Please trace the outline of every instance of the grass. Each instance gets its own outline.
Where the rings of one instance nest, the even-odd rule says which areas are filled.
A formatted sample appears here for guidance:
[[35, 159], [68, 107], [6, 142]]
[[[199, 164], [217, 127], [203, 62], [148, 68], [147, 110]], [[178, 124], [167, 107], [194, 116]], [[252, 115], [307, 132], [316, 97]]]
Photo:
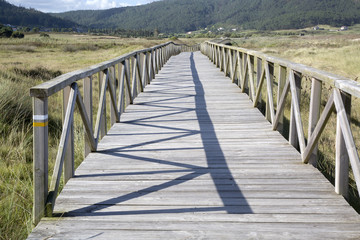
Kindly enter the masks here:
[[[123, 39], [108, 37], [102, 37], [71, 35], [51, 34], [49, 39], [35, 35], [28, 35], [23, 39], [0, 39], [0, 107], [1, 111], [0, 120], [0, 239], [25, 239], [32, 228], [32, 164], [32, 103], [29, 94], [29, 88], [64, 73], [83, 68], [107, 60], [114, 58], [125, 53], [159, 44], [165, 40]], [[61, 94], [56, 94], [49, 99], [50, 112], [49, 127], [49, 161], [50, 176], [56, 154], [62, 123], [61, 108]], [[75, 142], [79, 143], [75, 146], [76, 166], [82, 161], [83, 144], [82, 126], [75, 120]]]
[[[239, 39], [235, 40], [235, 44], [244, 48], [255, 49], [273, 56], [279, 57], [310, 66], [333, 73], [358, 81], [360, 81], [360, 69], [358, 66], [360, 62], [360, 25], [356, 25], [348, 31], [340, 32], [319, 31], [315, 32], [308, 29], [304, 37], [297, 34], [290, 35], [278, 33], [271, 36], [254, 35], [246, 39]], [[318, 168], [328, 179], [334, 183], [335, 167], [335, 151], [336, 115], [333, 114], [319, 142], [319, 153]], [[301, 94], [301, 111], [305, 135], [307, 138], [307, 131], [310, 95], [310, 80], [303, 76]], [[360, 113], [360, 101], [356, 98], [352, 98], [351, 125], [352, 131], [358, 150], [360, 146], [360, 125], [359, 121]], [[357, 192], [354, 180], [350, 171], [350, 185], [351, 185], [349, 201], [359, 213], [360, 211], [360, 199]], [[324, 107], [331, 91], [332, 87], [324, 83], [322, 95], [322, 107]], [[288, 121], [290, 113], [288, 105], [285, 115]], [[320, 26], [328, 30], [329, 26]]]
[[[169, 40], [121, 39], [114, 37], [80, 35], [50, 34], [50, 37], [40, 37], [39, 34], [28, 35], [23, 39], [0, 39], [0, 107], [1, 111], [0, 120], [0, 239], [24, 239], [31, 230], [32, 202], [32, 105], [29, 93], [29, 88], [61, 74], [86, 67], [138, 49], [146, 48]], [[358, 30], [351, 29], [346, 33], [334, 33], [299, 36], [286, 33], [258, 34], [254, 32], [245, 35], [252, 37], [236, 40], [239, 46], [255, 49], [288, 59], [306, 64], [355, 79], [360, 76], [360, 69], [356, 67], [360, 60], [358, 42], [360, 38], [360, 26]], [[49, 99], [50, 112], [49, 127], [49, 142], [50, 172], [56, 154], [62, 123], [61, 108], [62, 95], [58, 93]], [[75, 120], [75, 146], [76, 166], [82, 161], [83, 142], [82, 127], [77, 118]], [[173, 40], [176, 42], [191, 45], [205, 41], [205, 39], [194, 38]], [[328, 154], [326, 142], [334, 136], [330, 136], [322, 139], [325, 144], [321, 145], [323, 152]], [[94, 88], [99, 87], [95, 76], [94, 83]], [[303, 86], [304, 95], [307, 87]], [[360, 136], [355, 137], [360, 143]], [[302, 102], [305, 107], [307, 102]], [[96, 107], [96, 95], [94, 101]], [[358, 110], [353, 111], [358, 114]]]

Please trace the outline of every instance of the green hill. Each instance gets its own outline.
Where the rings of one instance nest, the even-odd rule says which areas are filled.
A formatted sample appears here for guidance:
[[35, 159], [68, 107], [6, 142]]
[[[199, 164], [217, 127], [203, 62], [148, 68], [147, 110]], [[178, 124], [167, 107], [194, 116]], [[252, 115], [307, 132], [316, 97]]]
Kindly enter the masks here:
[[75, 27], [79, 24], [74, 23], [74, 22], [49, 15], [50, 14], [43, 13], [34, 9], [29, 9], [22, 7], [18, 7], [7, 2], [3, 0], [0, 0], [0, 23], [26, 27], [34, 27], [57, 28], [68, 28]]
[[156, 28], [163, 32], [183, 32], [195, 30], [218, 24], [239, 26], [244, 29], [272, 30], [279, 29], [287, 29], [302, 28], [320, 24], [325, 24], [335, 26], [347, 25], [349, 26], [360, 22], [360, 2], [357, 0], [162, 0], [145, 5], [132, 7], [115, 8], [106, 10], [96, 10], [74, 11], [56, 14], [52, 15], [65, 19], [73, 21], [79, 24], [93, 28], [147, 29], [152, 30]]

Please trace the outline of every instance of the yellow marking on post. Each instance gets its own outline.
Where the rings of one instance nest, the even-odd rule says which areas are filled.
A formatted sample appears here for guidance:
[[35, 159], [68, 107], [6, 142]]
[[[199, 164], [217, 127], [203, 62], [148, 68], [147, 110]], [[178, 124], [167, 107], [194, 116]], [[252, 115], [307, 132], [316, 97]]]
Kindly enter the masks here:
[[33, 122], [33, 127], [44, 127], [48, 125], [48, 122]]

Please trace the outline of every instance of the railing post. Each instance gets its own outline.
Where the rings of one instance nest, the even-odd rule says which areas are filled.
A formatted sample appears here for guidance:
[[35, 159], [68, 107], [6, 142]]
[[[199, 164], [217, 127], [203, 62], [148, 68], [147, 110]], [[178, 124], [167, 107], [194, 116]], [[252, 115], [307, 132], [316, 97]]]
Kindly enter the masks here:
[[[269, 99], [274, 97], [268, 93], [267, 95], [266, 102], [266, 118], [269, 122], [273, 123], [272, 120], [271, 116], [272, 114], [271, 112], [272, 106], [270, 106], [272, 101]], [[264, 63], [268, 65], [269, 69], [269, 73], [270, 83], [268, 87], [269, 88], [273, 89], [274, 68], [274, 64], [270, 62], [268, 63]], [[266, 65], [265, 66], [266, 68]]]
[[33, 222], [35, 226], [45, 214], [45, 206], [48, 193], [48, 98], [38, 98], [34, 97], [33, 100], [33, 157], [34, 161], [33, 166], [33, 179], [34, 183], [33, 192]]
[[[85, 108], [87, 115], [88, 118], [90, 122], [90, 126], [93, 130], [93, 121], [92, 104], [92, 76], [88, 78], [85, 78], [83, 81], [83, 87], [84, 95], [83, 97]], [[91, 145], [87, 142], [86, 130], [84, 126], [84, 144], [85, 142], [84, 149], [84, 156], [86, 157], [91, 151]]]
[[[115, 92], [114, 93], [115, 98], [117, 98], [117, 89], [116, 84], [117, 79], [116, 74], [116, 70], [115, 66], [113, 66], [108, 69], [112, 71], [108, 71], [108, 74], [112, 74], [112, 78], [109, 78], [109, 81], [111, 81], [111, 83]], [[116, 117], [117, 113], [115, 109], [116, 109], [116, 106], [112, 107], [111, 106], [112, 104], [110, 100], [110, 116], [111, 126], [113, 126], [116, 122]], [[110, 91], [111, 91], [109, 87], [109, 99], [111, 99]], [[117, 102], [117, 99], [115, 99], [115, 102]]]
[[[293, 101], [291, 101], [290, 119], [289, 136], [289, 143], [297, 149], [299, 149], [299, 145], [296, 122], [295, 116], [295, 112], [293, 104]], [[295, 73], [294, 71], [294, 76], [296, 88], [297, 96], [300, 104], [301, 86], [301, 79], [302, 77], [300, 73]]]
[[[308, 139], [309, 139], [313, 132], [319, 119], [320, 115], [321, 100], [322, 86], [322, 82], [314, 78], [312, 78], [311, 98], [310, 101], [309, 121], [308, 132]], [[309, 158], [309, 163], [313, 165], [315, 167], [317, 167], [317, 157], [318, 150], [317, 146], [316, 146], [311, 154]]]
[[[74, 176], [74, 133], [73, 120], [71, 120], [69, 134], [69, 141], [67, 142], [67, 146], [65, 146], [66, 150], [64, 161], [64, 183], [66, 184], [68, 180]], [[65, 120], [65, 116], [67, 109], [71, 88], [72, 87], [68, 86], [64, 88], [63, 93], [63, 115], [62, 119], [64, 124]]]
[[[335, 191], [342, 196], [347, 199], [348, 198], [349, 178], [349, 158], [345, 143], [345, 142], [341, 128], [339, 119], [337, 120], [336, 143], [336, 151], [335, 174]], [[341, 92], [342, 98], [344, 105], [346, 113], [350, 122], [351, 108], [351, 95], [347, 94], [348, 93]]]
[[138, 86], [137, 69], [137, 55], [136, 55], [133, 57], [132, 64], [133, 62], [132, 67], [132, 96], [134, 100], [137, 97], [138, 93]]
[[[105, 136], [107, 132], [107, 128], [106, 109], [106, 93], [104, 97], [105, 98], [105, 102], [103, 112], [102, 121], [100, 125], [100, 139], [101, 139]], [[101, 92], [102, 86], [103, 85], [105, 81], [104, 76], [104, 72], [102, 71], [100, 71], [98, 75], [99, 79], [99, 97], [101, 96]]]
[[[278, 82], [277, 101], [277, 110], [278, 108], [280, 103], [280, 99], [283, 92], [286, 80], [286, 67], [282, 66], [279, 66], [279, 75]], [[279, 118], [277, 129], [279, 132], [283, 134], [284, 128], [283, 123], [284, 125], [284, 112], [281, 112]]]
[[126, 78], [125, 74], [126, 69], [125, 62], [122, 62], [118, 64], [118, 69], [119, 87], [118, 85], [119, 91], [118, 108], [121, 116], [129, 102], [129, 98], [127, 96]]
[[154, 56], [153, 61], [154, 71], [154, 75], [158, 74], [159, 69], [158, 66], [158, 53], [159, 51], [160, 50], [156, 49], [154, 51], [153, 58]]

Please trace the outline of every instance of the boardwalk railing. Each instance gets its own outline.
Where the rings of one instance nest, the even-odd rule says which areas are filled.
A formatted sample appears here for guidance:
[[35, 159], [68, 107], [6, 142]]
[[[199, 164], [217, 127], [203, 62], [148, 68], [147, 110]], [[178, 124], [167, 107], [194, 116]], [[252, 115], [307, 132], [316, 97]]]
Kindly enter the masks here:
[[186, 45], [181, 45], [182, 48], [181, 49], [182, 52], [193, 52], [200, 51], [200, 44], [196, 44], [194, 45], [190, 45], [192, 46]]
[[[51, 216], [53, 211], [55, 200], [58, 194], [61, 176], [63, 171], [65, 183], [74, 175], [74, 142], [73, 121], [75, 105], [77, 105], [84, 126], [85, 136], [85, 156], [92, 151], [96, 151], [99, 140], [105, 135], [107, 130], [106, 115], [106, 108], [107, 104], [106, 91], [109, 93], [111, 125], [120, 120], [120, 116], [128, 104], [132, 104], [134, 99], [155, 76], [170, 57], [188, 49], [174, 43], [170, 42], [150, 48], [133, 52], [88, 68], [65, 74], [35, 87], [31, 88], [30, 93], [33, 98], [33, 126], [34, 192], [33, 221], [36, 225], [44, 215]], [[59, 91], [63, 91], [64, 114], [63, 126], [54, 169], [49, 190], [48, 186], [48, 98]], [[99, 81], [99, 100], [95, 126], [93, 131], [93, 89], [92, 84], [97, 74]], [[79, 89], [82, 85], [83, 95], [82, 97]], [[82, 84], [78, 83], [83, 80]]]
[[[354, 81], [306, 66], [267, 55], [256, 51], [209, 42], [205, 42], [201, 46], [202, 53], [208, 56], [213, 63], [239, 86], [242, 92], [247, 92], [256, 108], [263, 93], [266, 100], [266, 110], [265, 115], [272, 125], [273, 130], [283, 131], [285, 105], [287, 96], [291, 93], [289, 137], [289, 142], [300, 151], [303, 163], [317, 164], [317, 146], [321, 135], [328, 122], [331, 114], [335, 109], [337, 113], [336, 142], [335, 191], [346, 198], [348, 197], [349, 165], [350, 161], [358, 192], [360, 192], [360, 164], [358, 154], [349, 122], [351, 110], [351, 97], [360, 98], [360, 85]], [[306, 78], [311, 81], [311, 87], [307, 144], [306, 142], [301, 114], [300, 96], [302, 80]], [[326, 105], [321, 114], [321, 95], [325, 84], [332, 87]], [[278, 74], [274, 74], [275, 68], [278, 68]]]

